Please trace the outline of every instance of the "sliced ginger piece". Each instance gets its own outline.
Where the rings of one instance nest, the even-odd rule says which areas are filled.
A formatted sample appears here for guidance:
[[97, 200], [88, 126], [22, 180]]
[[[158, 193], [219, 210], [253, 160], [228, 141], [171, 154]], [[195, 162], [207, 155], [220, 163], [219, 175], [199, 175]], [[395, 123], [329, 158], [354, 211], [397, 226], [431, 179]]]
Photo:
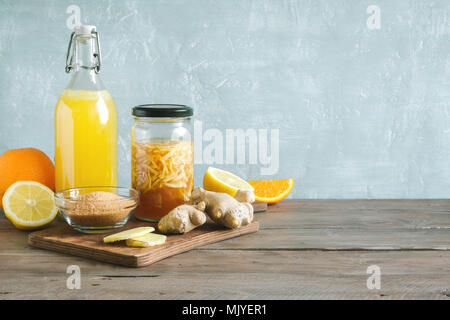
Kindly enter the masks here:
[[114, 234], [105, 237], [103, 240], [104, 243], [108, 243], [125, 240], [136, 237], [142, 236], [155, 230], [153, 227], [140, 227], [136, 228], [127, 230]]
[[130, 247], [147, 247], [159, 245], [164, 244], [167, 238], [165, 235], [156, 234], [152, 233], [148, 233], [146, 234], [141, 236], [130, 238], [126, 240], [126, 245]]

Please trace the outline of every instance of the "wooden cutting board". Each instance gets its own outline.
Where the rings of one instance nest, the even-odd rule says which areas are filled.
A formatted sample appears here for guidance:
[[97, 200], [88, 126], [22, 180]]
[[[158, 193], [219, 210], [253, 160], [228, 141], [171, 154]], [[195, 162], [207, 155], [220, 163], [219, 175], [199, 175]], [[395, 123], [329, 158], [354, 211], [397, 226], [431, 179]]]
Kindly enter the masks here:
[[[164, 244], [157, 246], [145, 248], [135, 248], [127, 247], [123, 241], [111, 244], [106, 244], [101, 240], [108, 234], [91, 235], [79, 233], [71, 228], [67, 225], [63, 224], [43, 230], [34, 232], [29, 234], [28, 242], [32, 246], [101, 261], [125, 266], [136, 267], [146, 266], [163, 259], [204, 245], [258, 231], [259, 225], [258, 221], [253, 221], [250, 225], [234, 230], [226, 229], [210, 222], [184, 235], [170, 235]], [[132, 219], [123, 227], [117, 230], [113, 233], [142, 226], [152, 226], [156, 228], [156, 223], [145, 222]]]

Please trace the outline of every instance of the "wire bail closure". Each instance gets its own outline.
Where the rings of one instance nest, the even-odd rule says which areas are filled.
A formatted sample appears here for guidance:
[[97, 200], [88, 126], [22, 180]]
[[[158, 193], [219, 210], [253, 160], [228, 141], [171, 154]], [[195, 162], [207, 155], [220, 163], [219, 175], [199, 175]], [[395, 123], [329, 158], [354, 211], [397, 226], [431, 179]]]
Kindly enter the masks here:
[[95, 67], [95, 72], [98, 74], [100, 72], [101, 66], [101, 56], [100, 43], [99, 36], [97, 32], [98, 31], [92, 31], [92, 34], [94, 34], [96, 39], [97, 48], [97, 52], [95, 54], [94, 52], [94, 57], [97, 58], [97, 64]]
[[[68, 47], [66, 55], [66, 62], [65, 71], [66, 73], [70, 73], [74, 68], [73, 61], [73, 51], [76, 50], [76, 46], [72, 50], [73, 45], [73, 41], [77, 33], [73, 32], [72, 31], [70, 38]], [[97, 50], [94, 49], [94, 53], [93, 55], [95, 59], [96, 57], [97, 62], [94, 67], [94, 69], [97, 74], [100, 72], [101, 68], [101, 53], [99, 36], [97, 32], [92, 30], [91, 34], [96, 40], [96, 44]]]

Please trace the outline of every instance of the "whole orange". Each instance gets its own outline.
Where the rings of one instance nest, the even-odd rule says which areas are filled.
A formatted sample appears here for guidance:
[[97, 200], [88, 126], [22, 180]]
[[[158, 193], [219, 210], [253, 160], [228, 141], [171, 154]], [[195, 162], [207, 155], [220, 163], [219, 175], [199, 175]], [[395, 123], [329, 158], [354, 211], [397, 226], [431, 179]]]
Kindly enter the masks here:
[[54, 191], [55, 183], [55, 170], [52, 161], [40, 150], [33, 148], [24, 148], [20, 149], [14, 149], [7, 151], [0, 156], [0, 208], [3, 196], [9, 186], [18, 181], [35, 181], [45, 185]]

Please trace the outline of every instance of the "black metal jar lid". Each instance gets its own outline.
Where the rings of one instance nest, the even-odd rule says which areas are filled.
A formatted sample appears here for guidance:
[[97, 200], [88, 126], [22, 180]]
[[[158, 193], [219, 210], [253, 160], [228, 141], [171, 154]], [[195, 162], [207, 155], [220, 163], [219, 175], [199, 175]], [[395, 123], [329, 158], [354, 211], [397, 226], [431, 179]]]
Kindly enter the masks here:
[[144, 104], [136, 106], [132, 109], [132, 115], [136, 117], [168, 117], [166, 118], [173, 117], [188, 117], [193, 115], [193, 109], [190, 107], [185, 105], [167, 104]]

